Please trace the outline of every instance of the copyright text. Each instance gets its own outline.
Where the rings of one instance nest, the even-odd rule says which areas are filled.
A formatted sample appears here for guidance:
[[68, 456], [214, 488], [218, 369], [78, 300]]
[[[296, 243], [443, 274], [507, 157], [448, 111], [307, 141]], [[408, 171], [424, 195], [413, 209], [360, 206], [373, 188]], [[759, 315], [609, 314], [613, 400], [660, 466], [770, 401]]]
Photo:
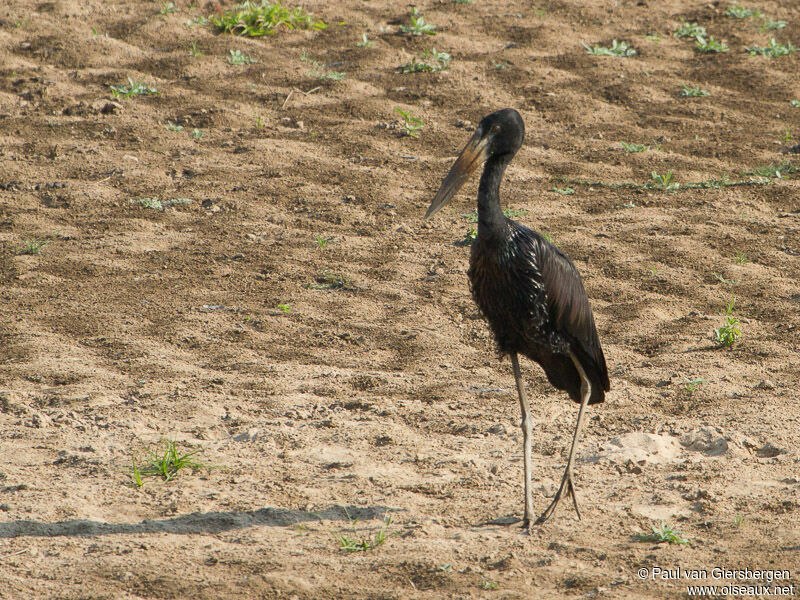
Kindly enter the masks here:
[[741, 596], [752, 597], [793, 597], [799, 591], [791, 581], [791, 572], [786, 569], [770, 569], [728, 568], [720, 567], [691, 569], [680, 567], [670, 567], [653, 566], [638, 568], [637, 575], [642, 580], [672, 582], [684, 581], [690, 584], [686, 588], [688, 596], [709, 597]]

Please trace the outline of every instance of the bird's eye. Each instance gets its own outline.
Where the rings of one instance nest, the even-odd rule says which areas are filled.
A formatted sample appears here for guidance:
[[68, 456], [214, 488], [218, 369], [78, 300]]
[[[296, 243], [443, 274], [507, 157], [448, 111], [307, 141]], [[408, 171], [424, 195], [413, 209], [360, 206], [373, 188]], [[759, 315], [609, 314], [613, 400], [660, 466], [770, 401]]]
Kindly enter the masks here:
[[500, 125], [496, 124], [493, 127], [492, 125], [491, 131], [492, 133], [496, 133], [500, 131]]

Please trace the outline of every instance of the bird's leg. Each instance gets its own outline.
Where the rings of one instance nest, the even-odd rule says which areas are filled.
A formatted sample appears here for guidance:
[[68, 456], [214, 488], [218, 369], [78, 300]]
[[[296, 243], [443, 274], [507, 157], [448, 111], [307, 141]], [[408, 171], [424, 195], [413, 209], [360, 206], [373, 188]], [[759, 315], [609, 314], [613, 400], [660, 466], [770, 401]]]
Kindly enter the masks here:
[[522, 419], [523, 445], [524, 475], [524, 485], [525, 501], [523, 521], [523, 527], [529, 529], [532, 523], [533, 505], [532, 498], [531, 451], [531, 434], [532, 424], [530, 420], [530, 409], [523, 382], [519, 366], [518, 357], [516, 353], [511, 353], [511, 359], [521, 407]]
[[564, 496], [572, 496], [573, 502], [578, 518], [581, 519], [581, 515], [578, 506], [572, 472], [572, 464], [574, 452], [583, 422], [584, 410], [591, 396], [591, 385], [580, 363], [572, 353], [571, 357], [581, 377], [581, 395], [582, 397], [576, 424], [575, 431], [569, 452], [567, 464], [562, 479], [559, 489], [551, 503], [542, 515], [537, 519], [536, 524], [545, 523], [554, 513], [556, 508], [560, 501]]

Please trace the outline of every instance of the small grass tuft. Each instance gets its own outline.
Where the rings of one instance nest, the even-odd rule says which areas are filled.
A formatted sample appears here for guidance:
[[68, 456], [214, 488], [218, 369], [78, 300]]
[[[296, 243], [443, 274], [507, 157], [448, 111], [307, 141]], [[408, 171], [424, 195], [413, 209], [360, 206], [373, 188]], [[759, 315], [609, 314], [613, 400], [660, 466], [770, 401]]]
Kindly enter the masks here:
[[643, 535], [638, 536], [640, 541], [646, 542], [665, 543], [683, 545], [689, 544], [689, 540], [685, 538], [677, 531], [673, 527], [669, 526], [663, 521], [661, 521], [660, 526], [654, 525], [651, 526], [652, 532], [651, 534]]
[[473, 227], [468, 228], [462, 241], [460, 245], [469, 245], [477, 239], [478, 233], [477, 228], [473, 226]]
[[787, 26], [787, 22], [782, 20], [773, 20], [769, 18], [765, 18], [764, 22], [760, 28], [762, 32], [769, 30], [777, 30], [782, 29]]
[[291, 311], [291, 305], [287, 303], [288, 304], [278, 304], [277, 307], [281, 312], [285, 314], [289, 314]]
[[284, 7], [281, 2], [271, 3], [262, 0], [260, 5], [254, 2], [245, 2], [211, 17], [210, 22], [222, 32], [251, 37], [258, 37], [266, 35], [274, 35], [280, 29], [290, 30], [301, 29], [318, 31], [327, 28], [327, 24], [299, 7], [291, 9]]
[[677, 191], [681, 185], [673, 181], [673, 176], [670, 170], [663, 175], [653, 171], [651, 174], [652, 182], [646, 186], [650, 189], [656, 189], [666, 191]]
[[763, 47], [753, 46], [744, 48], [751, 56], [755, 56], [759, 55], [774, 58], [790, 54], [797, 51], [797, 48], [790, 43], [785, 44], [778, 44], [774, 38], [771, 38], [769, 46]]
[[411, 62], [405, 63], [398, 67], [398, 72], [406, 73], [429, 72], [437, 72], [449, 69], [449, 63], [451, 59], [451, 55], [445, 52], [439, 52], [434, 48], [430, 51], [424, 51], [422, 55], [423, 59], [428, 58], [434, 59], [431, 62], [419, 61], [414, 57]]
[[38, 255], [45, 246], [50, 243], [49, 239], [30, 238], [24, 240], [22, 246], [17, 248], [18, 255]]
[[211, 467], [192, 459], [200, 450], [183, 453], [179, 452], [176, 442], [172, 440], [165, 440], [166, 445], [163, 451], [146, 450], [150, 456], [150, 460], [143, 468], [139, 468], [134, 458], [131, 476], [137, 487], [143, 486], [143, 476], [152, 475], [160, 478], [165, 481], [170, 481], [182, 470], [187, 469], [196, 470]]
[[399, 532], [389, 532], [392, 522], [391, 517], [386, 517], [384, 523], [377, 533], [371, 536], [365, 535], [359, 532], [356, 527], [359, 519], [351, 520], [352, 534], [335, 534], [335, 538], [342, 550], [349, 552], [365, 552], [376, 548], [384, 544], [387, 538]]
[[555, 187], [556, 186], [552, 187], [550, 191], [552, 191], [558, 194], [563, 195], [570, 195], [575, 193], [574, 189], [570, 187], [563, 188]]
[[134, 204], [138, 203], [141, 207], [156, 210], [163, 210], [164, 207], [161, 201], [156, 197], [142, 197], [140, 198], [129, 199], [129, 203]]
[[511, 219], [516, 219], [529, 213], [524, 209], [515, 209], [507, 208], [502, 211], [505, 216]]
[[366, 48], [370, 48], [374, 46], [373, 42], [369, 40], [366, 33], [362, 33], [362, 35], [361, 42], [357, 42], [356, 45], [357, 47]]
[[198, 26], [206, 26], [209, 22], [207, 18], [203, 16], [198, 16], [187, 20], [184, 24], [187, 28], [192, 29]]
[[174, 2], [161, 2], [161, 8], [159, 14], [163, 16], [164, 15], [175, 13], [177, 9], [176, 8]]
[[701, 384], [705, 382], [705, 380], [701, 378], [697, 378], [691, 379], [684, 377], [684, 381], [685, 385], [684, 388], [687, 392], [692, 393], [698, 390]]
[[114, 98], [126, 98], [143, 95], [157, 95], [161, 94], [154, 88], [144, 84], [144, 79], [137, 82], [134, 82], [132, 78], [128, 77], [128, 86], [123, 85], [117, 86], [109, 85], [110, 90]]
[[308, 57], [307, 53], [304, 51], [301, 55], [300, 60], [309, 63], [313, 69], [305, 73], [306, 76], [321, 80], [342, 81], [347, 73], [326, 69], [324, 65]]
[[691, 87], [686, 84], [682, 84], [682, 90], [680, 94], [683, 97], [702, 97], [709, 96], [711, 93], [698, 87]]
[[651, 147], [646, 145], [640, 144], [632, 144], [624, 142], [619, 142], [624, 150], [629, 153], [635, 153], [647, 151], [651, 149]]
[[227, 59], [230, 64], [235, 65], [252, 64], [260, 62], [258, 60], [244, 54], [241, 50], [237, 49], [229, 49], [229, 56]]
[[484, 590], [494, 590], [498, 589], [498, 583], [494, 581], [492, 581], [484, 578], [482, 579], [481, 588]]
[[142, 477], [142, 472], [138, 467], [135, 458], [132, 457], [132, 468], [131, 477], [136, 487], [141, 488], [144, 484]]
[[319, 235], [315, 235], [315, 240], [319, 248], [324, 248], [328, 245], [327, 244], [333, 239], [329, 237], [324, 237]]
[[704, 36], [699, 36], [696, 38], [697, 42], [695, 46], [697, 50], [706, 53], [721, 53], [728, 52], [728, 47], [724, 42], [716, 40], [713, 36], [709, 36], [707, 40]]
[[706, 29], [695, 22], [691, 23], [685, 21], [681, 21], [681, 26], [672, 34], [676, 37], [683, 38], [693, 38], [706, 37], [707, 33]]
[[715, 340], [724, 347], [732, 348], [742, 335], [739, 319], [732, 315], [736, 297], [732, 295], [730, 300], [723, 313], [726, 318], [725, 323], [718, 329], [714, 329]]
[[761, 17], [762, 15], [758, 10], [748, 9], [737, 4], [733, 2], [728, 8], [725, 13], [726, 16], [734, 18], [743, 19], [754, 17]]
[[432, 35], [436, 35], [436, 26], [430, 23], [427, 23], [416, 8], [412, 8], [410, 17], [411, 25], [400, 25], [400, 31], [413, 36]]
[[607, 47], [596, 45], [590, 46], [582, 42], [582, 43], [588, 54], [596, 56], [630, 57], [636, 54], [636, 50], [625, 41], [618, 42], [615, 38], [612, 42], [612, 47]]
[[395, 107], [395, 112], [399, 114], [403, 119], [403, 125], [405, 134], [411, 137], [417, 138], [419, 135], [418, 131], [424, 127], [424, 124], [421, 118], [417, 117], [411, 116], [410, 111], [404, 111], [398, 107]]
[[787, 175], [795, 173], [800, 169], [791, 163], [787, 161], [780, 164], [775, 164], [758, 167], [749, 171], [743, 172], [743, 175], [755, 175], [760, 177], [780, 179]]
[[735, 255], [734, 256], [734, 262], [737, 264], [746, 264], [750, 261], [749, 260], [742, 251], [736, 251]]
[[729, 285], [734, 286], [738, 285], [741, 281], [738, 279], [728, 279], [716, 272], [711, 272], [712, 276], [717, 280], [725, 285]]
[[188, 49], [190, 55], [194, 56], [195, 58], [199, 58], [203, 56], [203, 54], [199, 49], [197, 45], [197, 40], [192, 40], [191, 44]]
[[183, 131], [184, 127], [180, 125], [175, 124], [170, 121], [169, 120], [167, 124], [165, 127], [168, 131], [179, 132]]

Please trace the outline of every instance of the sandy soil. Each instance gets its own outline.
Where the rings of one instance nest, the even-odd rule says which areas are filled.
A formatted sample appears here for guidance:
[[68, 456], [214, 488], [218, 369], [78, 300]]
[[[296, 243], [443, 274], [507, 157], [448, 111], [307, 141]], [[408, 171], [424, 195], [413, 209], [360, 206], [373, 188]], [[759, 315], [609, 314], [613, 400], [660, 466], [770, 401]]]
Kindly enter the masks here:
[[[416, 6], [439, 34], [414, 38], [398, 33], [412, 7], [404, 4], [308, 0], [303, 6], [331, 24], [324, 32], [283, 32], [270, 38], [240, 39], [185, 22], [215, 13], [213, 5], [176, 0], [176, 12], [160, 15], [161, 3], [146, 1], [17, 0], [0, 7], [0, 312], [0, 598], [328, 598], [686, 598], [686, 582], [640, 580], [641, 567], [787, 569], [800, 586], [798, 343], [800, 186], [796, 174], [762, 179], [742, 172], [798, 158], [787, 151], [800, 134], [799, 56], [749, 57], [744, 46], [800, 41], [800, 11], [791, 0], [750, 3], [786, 28], [762, 32], [762, 18], [728, 18], [726, 2], [426, 1]], [[515, 525], [485, 524], [521, 516], [522, 473], [519, 413], [509, 361], [500, 360], [466, 287], [468, 213], [474, 209], [476, 179], [430, 224], [420, 218], [453, 159], [482, 115], [506, 105], [518, 108], [527, 123], [526, 143], [507, 173], [503, 200], [527, 224], [550, 235], [582, 271], [609, 362], [613, 388], [605, 404], [590, 409], [576, 472], [584, 520], [567, 507], [529, 537]], [[536, 510], [545, 509], [561, 475], [577, 407], [548, 385], [537, 366], [524, 364], [535, 410], [534, 473]], [[141, 463], [168, 438], [214, 469], [183, 470], [171, 481], [131, 482], [132, 458]], [[682, 19], [697, 21], [731, 48], [727, 54], [701, 54], [690, 41], [671, 36]], [[683, 184], [727, 177], [744, 185], [670, 191], [609, 185], [650, 182], [653, 170]], [[743, 337], [733, 349], [719, 348], [712, 336], [733, 293]], [[448, 72], [402, 74], [396, 68], [434, 47], [453, 56]], [[645, 543], [638, 538], [663, 519], [690, 540], [690, 545]], [[390, 518], [385, 544], [365, 552], [344, 552], [334, 536], [373, 539]], [[638, 50], [631, 58], [589, 56], [580, 43], [607, 45], [625, 39]], [[109, 89], [130, 77], [161, 94], [113, 100]], [[425, 121], [418, 138], [402, 136], [396, 106]], [[312, 62], [346, 75], [341, 82], [316, 78]], [[234, 66], [226, 60], [233, 48], [260, 62]], [[683, 83], [710, 91], [707, 97], [681, 98]], [[619, 142], [651, 145], [647, 152], [627, 153]], [[36, 254], [23, 252], [33, 240], [49, 240]], [[163, 209], [142, 206], [140, 199], [156, 197]], [[356, 47], [365, 31], [374, 47]]]

